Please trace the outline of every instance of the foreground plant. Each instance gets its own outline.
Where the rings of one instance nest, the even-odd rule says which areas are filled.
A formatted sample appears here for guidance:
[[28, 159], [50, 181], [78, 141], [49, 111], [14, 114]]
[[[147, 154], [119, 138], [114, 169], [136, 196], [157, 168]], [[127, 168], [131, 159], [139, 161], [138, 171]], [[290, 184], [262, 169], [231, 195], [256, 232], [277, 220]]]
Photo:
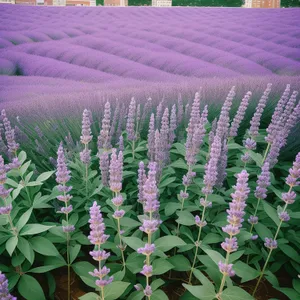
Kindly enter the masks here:
[[17, 298], [13, 296], [9, 293], [8, 286], [8, 281], [3, 273], [2, 274], [0, 270], [0, 299], [3, 300], [17, 300]]
[[265, 263], [261, 271], [261, 273], [253, 292], [252, 295], [255, 296], [256, 292], [263, 277], [270, 258], [273, 250], [277, 248], [277, 238], [281, 227], [283, 222], [286, 222], [290, 220], [290, 217], [287, 211], [287, 206], [294, 203], [296, 198], [296, 193], [291, 190], [295, 187], [300, 185], [300, 151], [297, 155], [292, 168], [290, 168], [288, 177], [286, 179], [286, 183], [289, 187], [289, 191], [281, 194], [281, 200], [285, 202], [284, 207], [279, 209], [278, 216], [280, 220], [279, 225], [278, 223], [276, 234], [275, 232], [274, 238], [265, 238], [265, 247], [269, 249], [268, 255], [266, 259]]

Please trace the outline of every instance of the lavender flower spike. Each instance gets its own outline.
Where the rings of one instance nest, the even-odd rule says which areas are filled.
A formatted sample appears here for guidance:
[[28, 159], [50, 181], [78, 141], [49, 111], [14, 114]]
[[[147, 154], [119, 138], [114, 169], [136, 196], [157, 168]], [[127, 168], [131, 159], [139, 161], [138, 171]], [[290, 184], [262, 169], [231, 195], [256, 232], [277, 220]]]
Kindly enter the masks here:
[[109, 181], [111, 191], [115, 193], [119, 193], [121, 191], [122, 187], [123, 164], [123, 154], [121, 150], [117, 156], [116, 150], [114, 147], [112, 150], [110, 166], [109, 170], [110, 176], [110, 183]]
[[155, 121], [154, 114], [152, 113], [150, 118], [148, 134], [148, 153], [147, 153], [149, 161], [154, 161], [155, 157]]
[[300, 151], [297, 155], [292, 168], [290, 168], [288, 177], [286, 179], [286, 184], [292, 187], [300, 185], [300, 181], [298, 181], [300, 177]]
[[83, 112], [82, 125], [82, 130], [80, 140], [82, 144], [87, 145], [92, 139], [91, 130], [90, 126], [91, 126], [90, 118], [90, 114], [88, 110], [86, 109], [85, 108]]
[[145, 200], [144, 199], [144, 185], [147, 179], [144, 163], [142, 161], [139, 163], [138, 176], [138, 202], [144, 204]]
[[136, 140], [135, 127], [136, 107], [136, 102], [134, 98], [132, 98], [129, 106], [129, 110], [127, 120], [126, 128], [127, 136], [128, 140], [133, 141], [135, 141]]
[[109, 186], [108, 180], [109, 174], [109, 156], [107, 151], [105, 151], [99, 156], [100, 160], [100, 165], [101, 179], [103, 186]]
[[16, 156], [16, 153], [19, 147], [19, 145], [15, 140], [15, 133], [13, 128], [12, 130], [11, 124], [6, 115], [6, 111], [3, 109], [1, 112], [2, 120], [3, 118], [3, 123], [5, 131], [5, 136], [7, 144], [8, 151], [11, 153], [14, 153]]
[[0, 299], [5, 300], [17, 300], [17, 298], [12, 296], [9, 292], [8, 285], [8, 281], [5, 275], [0, 271]]
[[239, 127], [241, 123], [244, 118], [246, 110], [248, 106], [250, 98], [251, 98], [252, 94], [249, 90], [242, 100], [237, 112], [231, 125], [231, 127], [229, 133], [229, 137], [235, 137], [237, 136]]
[[[104, 148], [102, 149], [107, 150], [111, 148], [111, 143], [110, 128], [111, 116], [111, 112], [110, 103], [108, 102], [106, 102], [104, 109], [104, 116], [102, 120], [102, 126], [100, 131], [100, 135], [98, 137], [98, 143], [97, 141], [98, 150]], [[122, 120], [121, 116], [120, 119], [121, 120]], [[120, 121], [119, 124], [121, 123]]]
[[100, 299], [105, 299], [104, 294], [104, 287], [109, 284], [113, 281], [113, 276], [107, 278], [107, 276], [110, 271], [107, 267], [103, 266], [100, 262], [106, 259], [110, 255], [105, 250], [101, 250], [101, 246], [106, 242], [109, 236], [105, 234], [105, 226], [103, 218], [100, 210], [100, 206], [98, 206], [96, 201], [94, 201], [93, 205], [90, 209], [90, 218], [89, 220], [91, 232], [88, 238], [93, 245], [95, 245], [96, 249], [90, 253], [93, 258], [99, 262], [99, 267], [89, 274], [99, 279], [96, 280], [96, 284], [101, 290], [101, 294], [102, 298]]
[[175, 133], [177, 126], [176, 106], [175, 104], [174, 104], [172, 107], [170, 119], [169, 137], [169, 147], [170, 149], [174, 141], [176, 136]]

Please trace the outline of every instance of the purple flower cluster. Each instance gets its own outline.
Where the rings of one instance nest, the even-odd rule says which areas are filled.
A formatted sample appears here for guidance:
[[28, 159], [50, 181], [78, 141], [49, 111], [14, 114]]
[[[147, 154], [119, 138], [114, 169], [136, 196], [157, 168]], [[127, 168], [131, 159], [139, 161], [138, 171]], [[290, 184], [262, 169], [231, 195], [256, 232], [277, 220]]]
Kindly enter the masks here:
[[290, 168], [288, 177], [286, 179], [286, 184], [292, 187], [300, 185], [300, 181], [298, 181], [300, 177], [300, 151], [297, 155], [292, 168]]
[[121, 192], [122, 186], [123, 166], [123, 154], [120, 150], [117, 156], [117, 150], [113, 147], [112, 151], [110, 164], [109, 169], [110, 178], [109, 183], [111, 191], [112, 191], [117, 194]]
[[144, 163], [144, 162], [141, 161], [139, 164], [138, 175], [138, 202], [144, 204], [145, 200], [144, 199], [144, 185], [147, 179]]
[[232, 264], [228, 264], [229, 258], [229, 254], [237, 250], [238, 249], [237, 240], [235, 236], [240, 232], [240, 228], [242, 227], [243, 217], [245, 214], [246, 200], [250, 191], [248, 184], [248, 172], [244, 170], [237, 175], [237, 183], [235, 187], [234, 185], [235, 192], [231, 194], [233, 200], [230, 204], [230, 209], [226, 211], [228, 212], [227, 220], [229, 224], [222, 228], [223, 231], [230, 235], [228, 239], [227, 237], [221, 245], [223, 249], [227, 252], [226, 259], [225, 263], [219, 261], [219, 269], [223, 276], [232, 276], [235, 274], [232, 268]]
[[82, 152], [80, 152], [80, 160], [86, 165], [90, 163], [91, 157], [91, 150], [88, 149], [88, 145], [89, 143], [92, 139], [91, 130], [90, 126], [91, 126], [90, 116], [90, 112], [86, 109], [83, 111], [82, 124], [82, 130], [80, 140], [83, 145], [84, 143], [84, 148]]
[[100, 163], [101, 180], [103, 185], [104, 186], [109, 186], [109, 179], [108, 181], [109, 175], [109, 155], [107, 151], [105, 151], [101, 154], [97, 154], [99, 155]]
[[[101, 149], [107, 150], [111, 148], [111, 140], [110, 131], [111, 113], [111, 109], [109, 101], [108, 103], [107, 101], [104, 107], [104, 116], [102, 120], [102, 125], [98, 139], [97, 145], [98, 147], [98, 151]], [[118, 123], [121, 124], [121, 122]]]
[[127, 135], [127, 139], [130, 141], [135, 141], [136, 139], [135, 127], [136, 109], [136, 103], [135, 98], [132, 98], [130, 103], [129, 108], [127, 119], [126, 129]]
[[5, 275], [0, 271], [0, 299], [3, 300], [17, 300], [17, 298], [13, 296], [9, 293], [8, 285], [8, 281]]
[[7, 204], [6, 199], [9, 195], [12, 190], [12, 188], [8, 189], [5, 188], [4, 185], [6, 181], [6, 171], [7, 171], [6, 167], [4, 163], [3, 157], [0, 154], [0, 199], [1, 197], [4, 201], [5, 205], [6, 206], [0, 207], [0, 215], [6, 214], [6, 215], [10, 214], [11, 210], [12, 210], [12, 206], [11, 204]]
[[148, 153], [147, 153], [149, 161], [154, 161], [155, 157], [155, 120], [154, 113], [152, 113], [150, 118], [148, 134], [148, 143], [147, 148], [148, 146]]
[[265, 199], [267, 196], [267, 187], [271, 184], [270, 180], [270, 176], [269, 163], [267, 162], [266, 161], [262, 167], [262, 171], [260, 175], [259, 174], [258, 179], [256, 183], [257, 184], [256, 189], [254, 194], [257, 199]]
[[248, 91], [242, 100], [237, 112], [234, 118], [229, 131], [229, 137], [236, 137], [238, 133], [238, 130], [242, 121], [244, 118], [246, 110], [249, 104], [249, 101], [252, 95], [253, 94], [249, 91]]
[[96, 285], [102, 289], [102, 297], [103, 295], [103, 287], [109, 284], [113, 281], [113, 276], [107, 277], [110, 271], [111, 270], [101, 264], [106, 259], [111, 255], [107, 252], [105, 250], [101, 250], [101, 246], [106, 242], [109, 236], [105, 234], [105, 226], [103, 218], [100, 210], [100, 206], [98, 206], [95, 200], [90, 210], [90, 217], [89, 221], [91, 230], [88, 238], [92, 244], [96, 246], [96, 250], [91, 251], [90, 254], [93, 258], [95, 260], [99, 262], [99, 267], [89, 274], [99, 279], [96, 280]]
[[15, 132], [13, 128], [12, 130], [11, 124], [7, 117], [6, 112], [4, 109], [1, 112], [1, 116], [2, 118], [5, 131], [5, 136], [9, 153], [13, 153], [15, 156], [18, 149], [19, 149], [19, 145], [15, 140]]
[[72, 186], [66, 186], [66, 184], [70, 179], [70, 172], [67, 167], [64, 151], [62, 143], [60, 143], [57, 153], [57, 162], [56, 181], [59, 185], [57, 187], [58, 191], [62, 193], [62, 195], [57, 196], [57, 199], [65, 204], [65, 206], [60, 208], [58, 212], [66, 215], [67, 225], [63, 227], [63, 231], [66, 233], [74, 232], [75, 228], [73, 225], [68, 224], [68, 215], [72, 212], [73, 208], [72, 205], [68, 205], [69, 202], [72, 198], [72, 196], [68, 194], [72, 189]]
[[158, 230], [158, 226], [160, 225], [161, 221], [157, 218], [159, 209], [158, 192], [156, 181], [157, 163], [155, 162], [150, 162], [148, 168], [149, 168], [148, 175], [145, 182], [143, 187], [144, 213], [145, 214], [142, 226], [141, 225], [140, 230], [144, 232], [148, 235], [148, 243], [146, 243], [144, 247], [137, 249], [137, 252], [146, 256], [145, 263], [141, 272], [146, 278], [146, 286], [144, 290], [144, 293], [149, 299], [152, 294], [152, 290], [149, 283], [149, 278], [152, 276], [153, 268], [150, 263], [150, 258], [151, 254], [155, 251], [155, 245], [151, 243], [151, 237], [154, 232]]
[[176, 136], [175, 133], [177, 126], [176, 106], [175, 104], [172, 106], [170, 119], [169, 134], [169, 147], [170, 149], [174, 141]]
[[253, 138], [257, 136], [258, 136], [258, 132], [260, 125], [261, 118], [265, 108], [269, 95], [271, 91], [272, 84], [270, 82], [267, 86], [266, 90], [265, 90], [263, 95], [260, 99], [256, 108], [256, 110], [250, 122], [251, 125], [248, 134], [249, 132], [250, 137]]

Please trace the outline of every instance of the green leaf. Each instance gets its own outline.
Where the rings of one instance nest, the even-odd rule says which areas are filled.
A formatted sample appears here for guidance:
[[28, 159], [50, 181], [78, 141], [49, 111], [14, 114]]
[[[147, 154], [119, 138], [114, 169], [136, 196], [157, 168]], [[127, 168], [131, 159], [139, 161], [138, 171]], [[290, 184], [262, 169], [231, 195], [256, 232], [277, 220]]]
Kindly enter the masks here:
[[18, 284], [18, 290], [21, 295], [26, 299], [35, 300], [45, 300], [44, 292], [43, 292], [42, 288], [36, 279], [29, 275], [25, 274], [23, 274]]
[[185, 169], [183, 170], [188, 170], [188, 169], [187, 165], [183, 159], [179, 159], [177, 160], [170, 165], [169, 166], [174, 168]]
[[249, 154], [249, 155], [259, 168], [260, 166], [261, 168], [263, 160], [263, 156], [262, 155], [251, 150], [247, 150], [247, 151]]
[[142, 225], [141, 224], [141, 223], [137, 221], [127, 217], [124, 217], [120, 219], [120, 223], [122, 227], [134, 228]]
[[170, 177], [166, 179], [161, 182], [160, 181], [159, 188], [159, 189], [163, 188], [167, 186], [171, 183], [175, 181], [176, 179], [176, 177]]
[[274, 222], [277, 226], [278, 226], [280, 222], [276, 209], [275, 209], [268, 203], [266, 201], [262, 201], [264, 209], [267, 214]]
[[300, 293], [298, 293], [298, 292], [291, 288], [277, 287], [279, 288], [275, 287], [278, 290], [282, 293], [285, 294], [288, 298], [293, 300], [300, 299]]
[[218, 265], [219, 261], [220, 261], [224, 262], [225, 260], [222, 255], [218, 252], [213, 250], [205, 249], [207, 248], [202, 247], [203, 251], [207, 254], [216, 265]]
[[203, 274], [200, 270], [196, 269], [194, 269], [193, 272], [194, 276], [201, 282], [203, 286], [207, 286], [207, 288], [210, 284], [211, 285], [211, 289], [214, 289], [214, 286], [206, 276], [204, 275]]
[[239, 261], [234, 264], [233, 269], [236, 273], [236, 275], [240, 277], [242, 279], [241, 282], [243, 283], [252, 280], [256, 278], [260, 275], [260, 272], [244, 263], [240, 261]]
[[234, 286], [233, 286], [226, 289], [222, 292], [222, 300], [242, 300], [240, 299], [247, 300], [253, 300], [254, 298], [244, 290], [241, 288]]
[[293, 283], [292, 281], [293, 285], [293, 287], [299, 294], [300, 292], [300, 280], [298, 279], [293, 279]]
[[211, 195], [208, 195], [207, 199], [209, 202], [216, 203], [221, 205], [225, 205], [227, 204], [222, 196], [214, 194], [209, 194]]
[[139, 248], [144, 247], [145, 243], [140, 239], [136, 237], [123, 237], [123, 241], [131, 248], [134, 250], [137, 250]]
[[78, 298], [81, 300], [97, 300], [99, 299], [99, 295], [95, 293], [91, 292], [90, 292]]
[[37, 179], [36, 180], [36, 181], [40, 181], [41, 182], [46, 181], [49, 177], [50, 179], [50, 176], [56, 171], [48, 171], [46, 172], [45, 172], [39, 175]]
[[120, 298], [120, 297], [125, 291], [130, 284], [131, 283], [119, 281], [115, 281], [110, 284], [105, 286], [104, 288], [105, 300], [112, 300]]
[[195, 225], [195, 219], [193, 215], [190, 212], [186, 211], [180, 211], [178, 212], [177, 213], [177, 214], [179, 218], [175, 221], [178, 223], [182, 225], [190, 226]]
[[89, 272], [92, 272], [95, 268], [95, 266], [90, 263], [86, 261], [82, 261], [73, 264], [72, 267], [75, 273], [80, 276], [89, 277]]
[[[211, 285], [206, 286], [204, 285], [198, 286], [194, 286], [186, 284], [183, 284], [184, 287], [194, 296], [201, 300], [210, 300], [215, 299], [216, 293], [214, 289]], [[223, 300], [223, 298], [221, 299]]]
[[13, 253], [18, 243], [18, 237], [16, 236], [15, 236], [11, 237], [11, 238], [7, 240], [6, 245], [6, 249], [10, 256], [12, 256]]
[[5, 183], [15, 188], [17, 188], [19, 184], [10, 178], [7, 178]]
[[46, 231], [55, 226], [48, 226], [40, 224], [26, 224], [22, 229], [20, 233], [20, 235], [32, 235], [40, 233]]
[[175, 143], [171, 146], [175, 148], [176, 148], [177, 152], [183, 156], [185, 156], [185, 152], [186, 152], [185, 146], [181, 143]]
[[165, 214], [166, 216], [170, 216], [170, 215], [174, 214], [177, 209], [180, 209], [181, 206], [180, 203], [176, 202], [169, 202], [165, 207]]
[[140, 272], [143, 266], [145, 258], [143, 255], [140, 255], [135, 252], [132, 252], [127, 258], [126, 263], [126, 267], [134, 274]]
[[74, 263], [73, 262], [77, 257], [80, 251], [81, 247], [81, 245], [77, 244], [75, 245], [70, 247], [70, 264]]
[[155, 241], [155, 244], [158, 250], [160, 250], [164, 252], [168, 251], [173, 248], [175, 247], [179, 247], [187, 244], [180, 238], [175, 236], [165, 236], [160, 238]]
[[190, 262], [185, 256], [181, 255], [176, 255], [171, 257], [167, 260], [175, 267], [173, 269], [176, 271], [187, 271], [191, 270], [191, 266]]
[[152, 289], [152, 291], [155, 291], [157, 289], [165, 283], [162, 279], [159, 278], [159, 279], [154, 280], [150, 285]]
[[300, 258], [299, 253], [290, 246], [285, 244], [279, 244], [278, 246], [283, 252], [283, 253], [295, 261], [299, 263], [300, 263]]
[[35, 273], [45, 273], [57, 268], [59, 268], [62, 266], [60, 265], [49, 265], [47, 266], [42, 266], [34, 268], [29, 270], [28, 272]]
[[157, 258], [159, 259], [155, 259], [152, 264], [153, 268], [153, 275], [160, 275], [165, 273], [174, 267], [172, 264], [165, 259], [161, 258]]
[[42, 182], [36, 181], [31, 181], [33, 182], [29, 182], [29, 183], [25, 185], [28, 186], [30, 187], [31, 186], [38, 186], [44, 184]]
[[157, 290], [151, 295], [151, 299], [154, 300], [167, 300], [169, 299], [167, 295], [161, 290]]
[[23, 237], [19, 237], [17, 247], [25, 257], [31, 264], [33, 264], [35, 256], [34, 252], [31, 246], [28, 241], [24, 238]]
[[20, 170], [20, 174], [23, 176], [27, 170], [30, 165], [31, 161], [29, 161], [27, 162], [21, 166]]
[[273, 238], [273, 235], [271, 231], [264, 225], [260, 222], [258, 224], [254, 225], [255, 230], [259, 236], [262, 240], [265, 240], [266, 237], [271, 238]]
[[30, 239], [30, 242], [34, 251], [43, 255], [48, 256], [58, 256], [60, 255], [58, 251], [51, 241], [43, 237], [37, 236]]
[[221, 235], [214, 233], [208, 233], [203, 239], [203, 244], [211, 244], [218, 243], [224, 240], [224, 239]]
[[27, 155], [25, 151], [21, 151], [18, 155], [18, 161], [22, 164], [23, 164], [27, 157]]
[[33, 209], [32, 207], [30, 208], [21, 216], [16, 225], [16, 227], [19, 229], [17, 230], [21, 230], [28, 221], [31, 215]]

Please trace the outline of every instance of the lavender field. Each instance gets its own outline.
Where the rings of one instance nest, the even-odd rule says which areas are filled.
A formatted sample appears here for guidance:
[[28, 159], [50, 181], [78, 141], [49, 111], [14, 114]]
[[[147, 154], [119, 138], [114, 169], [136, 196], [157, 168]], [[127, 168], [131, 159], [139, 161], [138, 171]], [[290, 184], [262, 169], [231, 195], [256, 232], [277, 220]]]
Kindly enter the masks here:
[[143, 300], [300, 300], [300, 198], [300, 38], [299, 9], [166, 8], [136, 7], [121, 8], [35, 7], [0, 4], [0, 300]]

